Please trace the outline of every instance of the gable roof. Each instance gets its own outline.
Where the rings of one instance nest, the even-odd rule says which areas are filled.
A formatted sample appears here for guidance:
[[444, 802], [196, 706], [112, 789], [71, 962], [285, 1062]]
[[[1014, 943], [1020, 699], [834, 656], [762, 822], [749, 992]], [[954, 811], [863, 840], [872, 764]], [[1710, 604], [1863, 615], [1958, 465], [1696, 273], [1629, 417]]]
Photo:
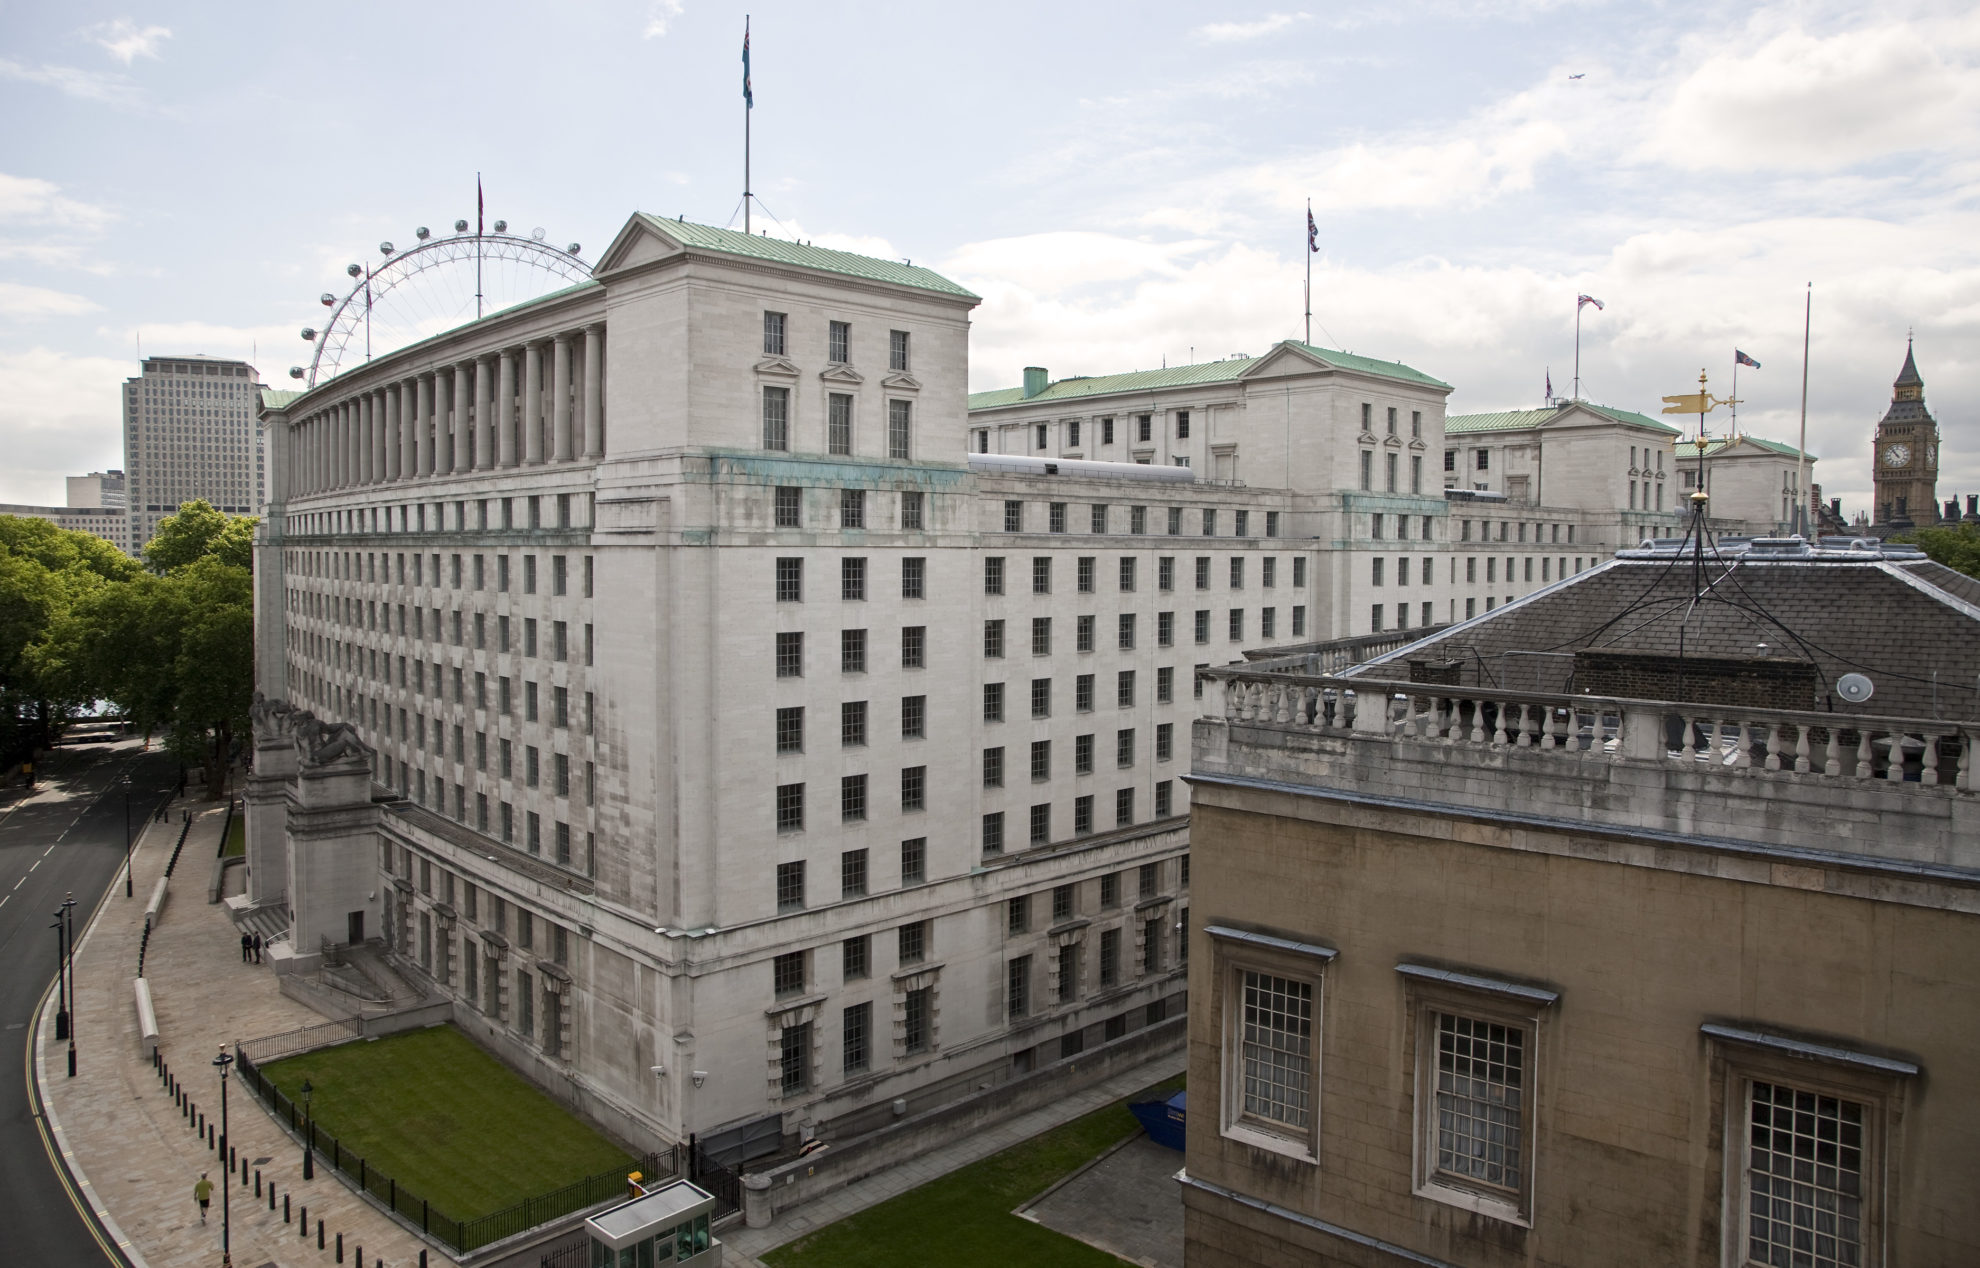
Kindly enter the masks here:
[[263, 387], [261, 393], [261, 405], [263, 409], [278, 410], [284, 408], [305, 393], [301, 391], [294, 391]]
[[691, 251], [702, 251], [762, 260], [914, 288], [976, 301], [981, 297], [931, 270], [899, 261], [885, 260], [768, 236], [688, 222], [683, 219], [669, 220], [643, 212], [635, 214], [634, 221]]
[[[1749, 434], [1742, 434], [1734, 437], [1709, 438], [1705, 453], [1708, 458], [1719, 455], [1724, 450], [1742, 445], [1749, 445], [1768, 452], [1793, 458], [1803, 456], [1795, 446], [1781, 442], [1773, 441]], [[1696, 450], [1694, 446], [1680, 445], [1679, 457], [1696, 456]], [[1815, 454], [1806, 454], [1809, 461], [1815, 461]]]
[[[1035, 402], [1065, 401], [1100, 395], [1140, 392], [1204, 384], [1236, 382], [1271, 358], [1273, 353], [1258, 357], [1236, 357], [1210, 362], [1101, 376], [1072, 376], [1050, 383], [1042, 392], [1027, 398], [1021, 386], [990, 390], [969, 394], [969, 408], [975, 410]], [[1290, 348], [1333, 368], [1367, 374], [1417, 385], [1448, 389], [1449, 385], [1402, 363], [1376, 359], [1288, 340], [1274, 346], [1273, 352]]]
[[[1564, 409], [1558, 407], [1446, 416], [1444, 427], [1446, 434], [1521, 430], [1539, 427], [1559, 417]], [[1680, 429], [1640, 413], [1584, 401], [1574, 401], [1568, 405], [1626, 425], [1648, 429], [1670, 436], [1682, 435]]]

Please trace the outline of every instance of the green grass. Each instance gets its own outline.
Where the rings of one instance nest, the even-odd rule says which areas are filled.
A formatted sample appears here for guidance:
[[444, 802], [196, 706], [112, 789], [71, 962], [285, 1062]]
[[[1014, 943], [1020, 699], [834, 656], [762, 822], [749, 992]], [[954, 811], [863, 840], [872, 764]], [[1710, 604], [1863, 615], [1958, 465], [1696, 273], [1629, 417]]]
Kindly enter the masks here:
[[245, 824], [243, 816], [237, 815], [231, 820], [222, 851], [222, 857], [234, 857], [245, 856]]
[[333, 1132], [342, 1145], [455, 1219], [472, 1219], [631, 1161], [629, 1155], [478, 1047], [453, 1026], [440, 1026], [370, 1041], [353, 1042], [268, 1064], [261, 1071], [300, 1104], [299, 1086], [306, 1078], [313, 1086], [312, 1113], [320, 1131]]
[[[939, 1263], [947, 1268], [1089, 1268], [1120, 1268], [1122, 1260], [1010, 1212], [1138, 1129], [1124, 1099], [766, 1253], [762, 1259], [773, 1268], [917, 1268]], [[1165, 1096], [1184, 1085], [1180, 1076], [1127, 1099], [1136, 1101]]]

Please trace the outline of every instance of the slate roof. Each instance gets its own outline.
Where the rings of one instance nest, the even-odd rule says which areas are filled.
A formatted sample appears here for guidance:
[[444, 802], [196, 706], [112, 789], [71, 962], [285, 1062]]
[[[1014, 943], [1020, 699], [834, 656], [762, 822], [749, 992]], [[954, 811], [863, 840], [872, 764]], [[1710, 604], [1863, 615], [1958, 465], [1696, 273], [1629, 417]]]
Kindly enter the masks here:
[[[1687, 654], [1751, 658], [1764, 641], [1768, 656], [1813, 659], [1824, 693], [1844, 672], [1861, 672], [1872, 678], [1877, 694], [1863, 707], [1836, 704], [1838, 711], [1893, 717], [1969, 717], [1980, 711], [1980, 583], [1926, 560], [1875, 558], [1822, 559], [1820, 550], [1810, 558], [1766, 561], [1729, 553], [1722, 562], [1706, 556], [1707, 596], [1695, 603], [1690, 556], [1623, 556], [1352, 671], [1386, 679], [1405, 679], [1411, 658], [1463, 660], [1465, 684], [1547, 692], [1570, 691], [1573, 662], [1567, 655], [1585, 647], [1667, 654]], [[1806, 707], [1825, 708], [1820, 697]]]
[[[1447, 416], [1445, 422], [1446, 435], [1529, 429], [1539, 426], [1558, 416], [1561, 411], [1557, 407]], [[1672, 436], [1682, 435], [1680, 429], [1640, 413], [1588, 402], [1575, 402], [1580, 408], [1614, 421]]]
[[[1235, 382], [1266, 357], [1237, 357], [1211, 362], [1099, 376], [1072, 376], [1052, 382], [1041, 392], [1026, 399], [1021, 386], [972, 393], [969, 397], [970, 410], [996, 408], [1023, 403], [1071, 400], [1100, 395], [1141, 392], [1202, 384]], [[1447, 389], [1451, 386], [1403, 363], [1383, 360], [1288, 340], [1274, 347], [1296, 348], [1332, 367], [1423, 386]]]
[[683, 243], [688, 249], [754, 258], [900, 285], [975, 300], [981, 297], [927, 268], [772, 237], [639, 213], [641, 219], [651, 228]]

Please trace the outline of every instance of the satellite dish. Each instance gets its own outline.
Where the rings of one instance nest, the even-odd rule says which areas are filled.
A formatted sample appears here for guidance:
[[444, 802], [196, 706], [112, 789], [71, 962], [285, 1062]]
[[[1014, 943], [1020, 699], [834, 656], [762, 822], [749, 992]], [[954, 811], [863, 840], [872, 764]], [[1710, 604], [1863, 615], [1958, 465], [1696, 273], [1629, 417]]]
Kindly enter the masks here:
[[1836, 693], [1845, 701], [1851, 703], [1861, 703], [1870, 699], [1874, 693], [1874, 683], [1866, 676], [1859, 673], [1848, 673], [1839, 678], [1835, 685]]
[[532, 229], [532, 238], [537, 241], [543, 241], [546, 236], [546, 230], [540, 226]]

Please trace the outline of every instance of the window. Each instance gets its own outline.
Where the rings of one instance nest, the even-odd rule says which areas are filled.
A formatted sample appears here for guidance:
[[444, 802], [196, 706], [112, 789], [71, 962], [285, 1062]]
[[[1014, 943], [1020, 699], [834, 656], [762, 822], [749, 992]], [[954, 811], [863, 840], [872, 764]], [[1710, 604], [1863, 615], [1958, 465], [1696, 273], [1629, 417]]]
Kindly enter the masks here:
[[1000, 555], [989, 555], [983, 559], [983, 594], [1002, 594], [1004, 590], [1004, 557]]
[[783, 356], [786, 351], [786, 313], [765, 311], [763, 315], [763, 351], [764, 355]]
[[775, 562], [776, 598], [777, 602], [802, 602], [803, 559], [796, 557], [778, 557]]
[[1093, 504], [1090, 508], [1090, 531], [1095, 534], [1104, 534], [1108, 532], [1108, 515], [1109, 509], [1106, 504]]
[[1155, 804], [1154, 813], [1157, 818], [1169, 817], [1172, 813], [1172, 781], [1168, 780], [1157, 781], [1155, 788]]
[[1012, 1021], [1028, 1016], [1030, 1009], [1029, 989], [1031, 970], [1031, 957], [1027, 955], [1014, 958], [1007, 963], [1007, 1014]]
[[850, 455], [852, 451], [852, 420], [853, 398], [850, 394], [832, 393], [828, 395], [827, 430], [828, 453], [836, 455]]
[[1137, 443], [1150, 443], [1152, 439], [1152, 415], [1148, 414], [1137, 415], [1136, 421], [1137, 431]]
[[808, 1089], [810, 1082], [811, 1023], [806, 1022], [797, 1025], [784, 1027], [780, 1033], [780, 1085], [783, 1096], [801, 1095]]
[[1005, 623], [1001, 618], [984, 621], [983, 653], [985, 658], [995, 659], [1004, 657], [1004, 643]]
[[1363, 491], [1372, 491], [1372, 475], [1374, 454], [1372, 450], [1362, 449], [1359, 455], [1359, 488]]
[[1216, 509], [1205, 508], [1202, 512], [1202, 535], [1207, 537], [1216, 535]]
[[804, 783], [779, 785], [776, 792], [776, 804], [777, 826], [780, 832], [803, 830], [804, 824]]
[[795, 528], [801, 526], [801, 489], [791, 486], [780, 486], [775, 491], [775, 526], [781, 528]]
[[1197, 644], [1204, 644], [1209, 641], [1210, 621], [1210, 610], [1197, 610], [1194, 614], [1194, 639]]
[[920, 669], [925, 667], [925, 651], [926, 639], [925, 626], [902, 626], [901, 635], [901, 660], [903, 669]]
[[[803, 909], [806, 905], [805, 884], [805, 862], [798, 861], [778, 865], [776, 872], [776, 892], [778, 911], [783, 912]], [[798, 988], [801, 989], [801, 975]]]
[[907, 1055], [921, 1054], [929, 1049], [931, 1042], [932, 999], [933, 987], [922, 987], [904, 992], [903, 999], [903, 1048]]
[[1070, 884], [1063, 884], [1055, 887], [1052, 896], [1052, 919], [1054, 924], [1061, 923], [1072, 918], [1074, 914], [1074, 886]]
[[847, 1077], [866, 1071], [869, 1061], [869, 1044], [871, 1003], [867, 1002], [845, 1008], [842, 1014], [842, 1068]]
[[867, 816], [867, 776], [862, 774], [841, 777], [841, 812], [842, 822], [856, 822], [865, 820]]
[[1052, 678], [1038, 678], [1031, 681], [1031, 714], [1034, 719], [1050, 717], [1051, 713], [1051, 698]]
[[828, 325], [828, 341], [827, 356], [828, 362], [843, 364], [849, 362], [850, 322], [832, 321]]
[[1022, 520], [1023, 502], [1016, 500], [1008, 500], [1004, 502], [1003, 531], [1013, 533], [1022, 531]]
[[866, 597], [867, 558], [863, 557], [845, 557], [841, 559], [842, 581], [842, 601], [863, 601]]
[[1489, 449], [1477, 449], [1475, 453], [1475, 469], [1481, 472], [1490, 470]]
[[1229, 559], [1229, 584], [1232, 589], [1244, 589], [1245, 558], [1239, 556]]
[[1190, 434], [1190, 416], [1188, 410], [1176, 411], [1176, 439], [1187, 439]]
[[841, 878], [842, 898], [855, 898], [866, 895], [868, 883], [868, 853], [864, 848], [843, 852], [841, 858]]
[[999, 746], [984, 748], [982, 758], [982, 785], [987, 788], [1002, 787], [1004, 782], [1004, 748]]
[[1228, 610], [1228, 636], [1231, 641], [1239, 641], [1243, 639], [1244, 619], [1244, 609], [1233, 608]]
[[1055, 534], [1062, 534], [1066, 532], [1066, 504], [1062, 502], [1048, 503], [1048, 531]]
[[1119, 981], [1120, 947], [1120, 930], [1108, 929], [1101, 932], [1099, 946], [1100, 954], [1099, 983], [1102, 988], [1115, 987]]
[[1171, 761], [1173, 750], [1173, 723], [1159, 723], [1156, 728], [1156, 761]]
[[1124, 788], [1116, 791], [1115, 827], [1130, 826], [1134, 821], [1134, 789]]
[[843, 673], [866, 673], [866, 630], [862, 629], [841, 630], [841, 656]]
[[762, 403], [763, 446], [766, 450], [789, 451], [789, 389], [781, 387], [766, 387], [762, 389], [763, 394]]
[[901, 845], [901, 881], [903, 885], [922, 883], [926, 878], [926, 837], [919, 837], [903, 841]]
[[1050, 594], [1052, 587], [1052, 558], [1047, 555], [1032, 558], [1032, 593], [1037, 594]]
[[1117, 672], [1117, 707], [1124, 708], [1134, 707], [1135, 702], [1135, 670], [1123, 670]]
[[1033, 782], [1048, 782], [1051, 776], [1051, 740], [1038, 740], [1030, 743], [1030, 775]]
[[982, 852], [986, 855], [995, 855], [1002, 853], [1004, 840], [1003, 812], [993, 812], [982, 815], [981, 826]]
[[803, 676], [803, 632], [778, 632], [776, 636], [776, 674], [779, 678]]
[[1029, 816], [1029, 841], [1033, 846], [1048, 844], [1050, 840], [1050, 803], [1031, 805]]
[[989, 683], [983, 685], [983, 721], [988, 722], [1001, 722], [1005, 719], [1004, 696], [1004, 683]]
[[1314, 1028], [1317, 983], [1237, 965], [1231, 983], [1236, 999], [1227, 1003], [1226, 1092], [1223, 1125], [1227, 1133], [1293, 1142], [1302, 1153], [1310, 1153], [1314, 1127]]
[[906, 599], [921, 599], [925, 597], [926, 557], [904, 557], [902, 561], [901, 588], [901, 598]]
[[1076, 798], [1074, 804], [1074, 833], [1081, 836], [1091, 834], [1093, 830], [1093, 799], [1091, 795], [1083, 795]]
[[1136, 613], [1121, 613], [1117, 619], [1117, 645], [1119, 650], [1132, 650], [1136, 644]]
[[925, 525], [925, 497], [922, 491], [906, 491], [901, 494], [901, 529], [906, 530], [922, 530]]
[[1049, 440], [1049, 426], [1045, 423], [1037, 423], [1034, 428], [1034, 447], [1039, 450], [1044, 450], [1048, 448]]
[[842, 529], [865, 529], [865, 491], [856, 489], [842, 489], [840, 497], [840, 525]]
[[914, 766], [901, 769], [901, 808], [903, 812], [912, 812], [924, 810], [926, 802], [926, 766]]
[[1394, 493], [1398, 491], [1397, 477], [1399, 454], [1390, 453], [1385, 456], [1385, 492]]
[[1522, 1186], [1526, 1141], [1524, 1105], [1529, 1098], [1527, 1032], [1520, 1026], [1438, 1011], [1434, 1015], [1436, 1150], [1432, 1177], [1499, 1192], [1517, 1193]]
[[863, 701], [841, 703], [841, 735], [842, 747], [863, 747], [867, 742], [867, 703]]
[[927, 953], [927, 921], [918, 921], [898, 927], [897, 934], [898, 961], [903, 966], [923, 963]]
[[798, 753], [803, 751], [804, 707], [779, 707], [776, 712], [776, 752], [781, 753]]
[[919, 739], [925, 737], [926, 695], [913, 695], [901, 697], [901, 734], [903, 739]]
[[1135, 758], [1135, 730], [1131, 728], [1117, 729], [1117, 742], [1116, 755], [1118, 768], [1133, 767]]
[[891, 371], [907, 372], [909, 368], [910, 335], [907, 331], [893, 330], [890, 334], [890, 349], [889, 366]]

